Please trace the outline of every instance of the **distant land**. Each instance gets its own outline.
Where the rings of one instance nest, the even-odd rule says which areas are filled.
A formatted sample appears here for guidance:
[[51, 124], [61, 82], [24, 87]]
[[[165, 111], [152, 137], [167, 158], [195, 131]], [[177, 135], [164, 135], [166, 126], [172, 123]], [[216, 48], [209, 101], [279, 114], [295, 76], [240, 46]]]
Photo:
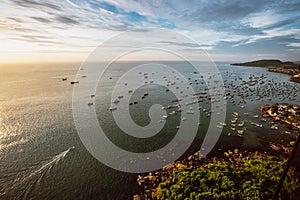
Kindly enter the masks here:
[[241, 66], [249, 66], [266, 67], [271, 67], [269, 66], [275, 67], [279, 67], [292, 68], [296, 67], [296, 68], [300, 67], [300, 65], [289, 61], [283, 62], [279, 60], [270, 60], [265, 59], [261, 60], [258, 60], [249, 62], [241, 63], [234, 63], [230, 65]]
[[259, 67], [263, 67], [268, 68], [268, 71], [273, 72], [287, 74], [291, 75], [291, 81], [300, 83], [300, 62], [298, 61], [294, 63], [289, 61], [283, 62], [279, 60], [268, 60], [264, 59], [262, 60], [258, 60], [249, 62], [241, 63], [234, 63], [230, 65], [237, 66], [246, 66]]

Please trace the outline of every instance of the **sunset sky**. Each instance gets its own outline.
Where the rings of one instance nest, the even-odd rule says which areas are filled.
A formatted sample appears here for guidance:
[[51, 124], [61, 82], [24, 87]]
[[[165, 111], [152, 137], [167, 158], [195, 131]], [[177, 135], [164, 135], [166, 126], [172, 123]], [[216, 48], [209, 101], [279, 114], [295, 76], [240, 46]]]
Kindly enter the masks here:
[[[241, 61], [265, 58], [269, 58], [296, 61], [300, 61], [300, 1], [269, 1], [253, 0], [237, 1], [233, 0], [227, 1], [205, 1], [155, 0], [151, 1], [123, 0], [0, 0], [0, 37], [1, 43], [0, 62], [10, 62], [83, 61], [96, 47], [109, 38], [124, 31], [145, 31], [151, 27], [170, 29], [186, 35], [199, 43], [215, 61]], [[172, 43], [163, 45], [176, 45], [176, 48], [187, 48], [186, 44]]]

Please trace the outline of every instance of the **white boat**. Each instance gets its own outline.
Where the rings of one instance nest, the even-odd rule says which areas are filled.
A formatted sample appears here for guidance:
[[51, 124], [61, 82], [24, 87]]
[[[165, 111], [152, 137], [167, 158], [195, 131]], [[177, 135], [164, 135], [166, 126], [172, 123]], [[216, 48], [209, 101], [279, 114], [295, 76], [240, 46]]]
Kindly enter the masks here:
[[262, 128], [264, 126], [261, 124], [256, 124], [256, 126]]
[[176, 111], [173, 111], [168, 114], [172, 115], [176, 115], [177, 114]]
[[162, 117], [161, 115], [161, 119], [165, 120], [166, 119], [169, 117], [167, 115], [163, 115]]
[[237, 130], [238, 134], [243, 134], [244, 132], [244, 130]]
[[194, 114], [194, 111], [193, 110], [189, 110], [185, 113], [190, 114]]
[[223, 122], [218, 123], [222, 126], [227, 126], [227, 124]]
[[273, 124], [270, 128], [274, 130], [278, 130], [280, 128], [278, 126], [274, 125]]
[[239, 127], [243, 127], [244, 125], [244, 121], [242, 121], [239, 123], [238, 124]]
[[117, 107], [112, 107], [112, 105], [109, 109], [109, 111], [113, 111], [117, 109]]
[[73, 146], [69, 148], [68, 151], [70, 152], [75, 150], [75, 146]]

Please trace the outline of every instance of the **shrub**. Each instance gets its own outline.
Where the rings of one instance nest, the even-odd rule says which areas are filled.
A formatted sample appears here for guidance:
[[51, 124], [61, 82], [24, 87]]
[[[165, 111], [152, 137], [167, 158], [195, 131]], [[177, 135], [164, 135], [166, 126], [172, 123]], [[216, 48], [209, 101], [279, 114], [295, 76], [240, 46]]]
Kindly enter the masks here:
[[[227, 199], [271, 199], [277, 186], [284, 167], [286, 162], [274, 157], [255, 154], [255, 155], [250, 158], [242, 158], [239, 164], [228, 161], [218, 161], [215, 163], [208, 164], [199, 168], [192, 167], [186, 168], [179, 166], [173, 172], [173, 180], [160, 183], [156, 191], [156, 197], [159, 199]], [[300, 187], [295, 177], [295, 171], [290, 170], [286, 178], [280, 196], [285, 199], [292, 199], [292, 196], [296, 189]]]

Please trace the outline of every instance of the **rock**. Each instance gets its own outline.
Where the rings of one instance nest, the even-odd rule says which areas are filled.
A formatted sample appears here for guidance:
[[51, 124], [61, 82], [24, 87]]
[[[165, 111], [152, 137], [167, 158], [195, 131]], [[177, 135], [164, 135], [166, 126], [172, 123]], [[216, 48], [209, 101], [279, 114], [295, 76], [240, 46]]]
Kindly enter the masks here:
[[134, 195], [133, 198], [133, 200], [140, 200], [142, 199], [138, 196], [140, 195]]

